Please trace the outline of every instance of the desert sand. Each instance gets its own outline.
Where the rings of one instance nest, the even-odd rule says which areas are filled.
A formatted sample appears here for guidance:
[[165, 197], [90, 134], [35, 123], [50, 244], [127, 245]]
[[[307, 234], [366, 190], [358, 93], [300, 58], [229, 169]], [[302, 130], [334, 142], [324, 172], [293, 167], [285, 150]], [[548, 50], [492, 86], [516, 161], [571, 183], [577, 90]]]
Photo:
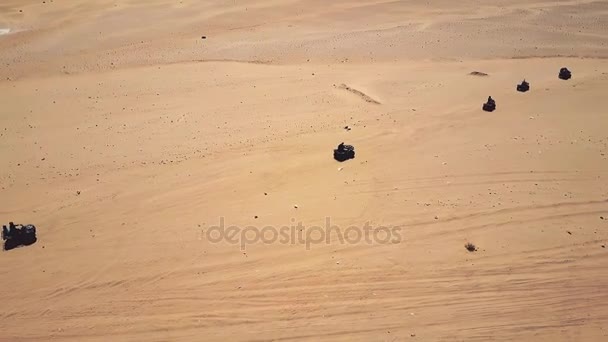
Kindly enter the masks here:
[[[183, 1], [103, 0], [56, 1], [3, 0], [0, 10], [0, 221], [36, 224], [39, 240], [33, 245], [0, 252], [0, 341], [225, 341], [300, 340], [321, 341], [608, 341], [608, 1], [483, 1], [271, 0]], [[335, 230], [329, 233], [330, 241], [257, 242], [245, 245], [208, 239], [221, 217], [227, 225], [256, 227], [294, 225], [325, 227], [326, 217], [343, 232], [349, 226], [399, 229], [399, 239], [388, 243], [340, 241]], [[356, 158], [339, 164], [331, 153], [340, 141], [356, 146]], [[480, 107], [490, 94], [497, 102], [497, 111], [484, 113]], [[556, 77], [561, 67], [568, 67], [574, 75], [567, 82]], [[524, 77], [532, 86], [528, 93], [514, 91]], [[475, 243], [477, 251], [467, 252], [466, 242]]]

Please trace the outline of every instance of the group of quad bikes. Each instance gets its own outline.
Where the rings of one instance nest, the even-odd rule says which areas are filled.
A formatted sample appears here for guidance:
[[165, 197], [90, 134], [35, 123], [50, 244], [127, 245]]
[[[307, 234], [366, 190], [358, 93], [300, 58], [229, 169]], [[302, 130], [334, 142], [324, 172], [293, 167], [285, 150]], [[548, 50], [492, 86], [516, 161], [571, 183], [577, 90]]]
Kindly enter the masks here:
[[[337, 161], [342, 162], [351, 159], [355, 157], [354, 147], [351, 145], [346, 145], [342, 142], [334, 151], [334, 157]], [[487, 101], [482, 106], [483, 111], [491, 112], [496, 109], [496, 103], [494, 99], [490, 95]], [[568, 68], [564, 67], [560, 69], [558, 76], [561, 80], [568, 80], [572, 77], [571, 72]], [[524, 79], [521, 84], [516, 85], [516, 90], [520, 92], [527, 92], [530, 88], [530, 84]]]
[[[10, 222], [8, 227], [3, 225], [2, 234], [2, 239], [4, 242], [4, 249], [9, 250], [17, 247], [30, 245], [36, 242], [36, 227], [30, 224], [24, 225], [18, 224], [16, 225], [12, 222]], [[340, 162], [355, 158], [355, 151], [353, 145], [347, 145], [342, 142], [338, 146], [333, 152], [334, 159]], [[484, 111], [493, 112], [496, 108], [496, 101], [489, 95], [487, 102], [483, 104], [482, 108]], [[560, 69], [558, 77], [563, 80], [567, 80], [571, 78], [571, 72], [565, 67]], [[520, 92], [527, 92], [530, 88], [530, 84], [524, 79], [522, 83], [517, 85], [516, 89]]]
[[[496, 108], [496, 104], [494, 99], [489, 95], [487, 102], [483, 104], [482, 108], [484, 111], [493, 112]], [[560, 69], [558, 77], [563, 80], [569, 80], [572, 76], [571, 71], [564, 67]], [[518, 92], [527, 92], [530, 88], [530, 84], [524, 79], [521, 84], [518, 84], [516, 88]]]

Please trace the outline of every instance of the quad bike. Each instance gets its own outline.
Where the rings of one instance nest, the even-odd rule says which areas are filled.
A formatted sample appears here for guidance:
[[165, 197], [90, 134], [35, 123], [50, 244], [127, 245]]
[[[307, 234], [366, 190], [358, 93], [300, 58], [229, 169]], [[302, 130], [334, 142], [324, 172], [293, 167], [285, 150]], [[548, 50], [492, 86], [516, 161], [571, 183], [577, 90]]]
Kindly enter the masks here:
[[37, 241], [36, 232], [36, 226], [29, 224], [24, 225], [20, 224], [15, 225], [13, 222], [9, 222], [9, 227], [3, 225], [2, 232], [2, 238], [4, 241], [4, 249], [9, 250], [21, 246], [21, 245], [26, 246], [33, 244]]
[[530, 88], [529, 83], [524, 79], [522, 83], [517, 85], [517, 91], [522, 92], [527, 92]]
[[567, 68], [563, 67], [562, 69], [561, 67], [559, 74], [559, 78], [563, 80], [567, 80], [571, 78], [571, 73]]
[[489, 95], [487, 102], [483, 104], [482, 109], [485, 111], [491, 112], [495, 110], [496, 108], [496, 104], [494, 100]]
[[351, 145], [346, 145], [342, 143], [338, 145], [337, 149], [334, 149], [334, 159], [341, 162], [346, 161], [346, 160], [355, 158], [355, 154], [354, 147]]

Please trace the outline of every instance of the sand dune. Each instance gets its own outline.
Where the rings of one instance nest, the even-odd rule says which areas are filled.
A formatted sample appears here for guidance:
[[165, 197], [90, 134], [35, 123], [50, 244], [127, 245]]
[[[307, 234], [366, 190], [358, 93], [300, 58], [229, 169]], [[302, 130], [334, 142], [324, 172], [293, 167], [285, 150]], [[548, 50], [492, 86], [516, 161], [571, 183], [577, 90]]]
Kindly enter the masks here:
[[[608, 335], [608, 247], [608, 97], [608, 3], [601, 1], [331, 1], [71, 1], [4, 1], [0, 6], [0, 28], [11, 28], [10, 34], [0, 36], [0, 174], [0, 220], [37, 224], [39, 240], [33, 245], [0, 253], [0, 341], [191, 341], [332, 340], [355, 341], [605, 341]], [[225, 226], [288, 227], [288, 241], [210, 241], [222, 218]], [[349, 226], [364, 231], [379, 234], [391, 229], [390, 242], [339, 240]], [[332, 159], [332, 149], [342, 141], [356, 146], [356, 158], [340, 164]], [[495, 113], [480, 110], [489, 94], [498, 102]], [[566, 65], [573, 73], [571, 81], [558, 80], [557, 71]], [[532, 84], [529, 93], [517, 93], [514, 87], [524, 78]], [[476, 253], [465, 250], [467, 241], [477, 245]]]

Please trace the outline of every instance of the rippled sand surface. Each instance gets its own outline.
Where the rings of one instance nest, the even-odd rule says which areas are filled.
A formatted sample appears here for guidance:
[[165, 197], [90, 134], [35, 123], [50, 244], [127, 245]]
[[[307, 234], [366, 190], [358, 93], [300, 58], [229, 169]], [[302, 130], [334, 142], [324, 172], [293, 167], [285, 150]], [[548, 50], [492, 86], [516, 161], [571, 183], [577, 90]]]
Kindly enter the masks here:
[[[268, 0], [254, 1], [134, 0], [44, 1], [3, 0], [0, 6], [0, 27], [15, 30], [0, 39], [0, 221], [36, 224], [39, 239], [34, 245], [0, 252], [0, 341], [215, 341], [307, 340], [314, 341], [608, 341], [608, 133], [608, 3], [604, 1], [482, 1]], [[341, 164], [332, 159], [332, 151], [341, 142], [355, 146], [356, 157]], [[497, 101], [494, 113], [481, 111], [488, 95]], [[223, 219], [225, 229], [235, 225], [234, 235], [215, 236]], [[518, 93], [515, 86], [525, 78], [531, 85], [530, 92]], [[573, 71], [570, 81], [557, 78], [562, 66]], [[464, 246], [469, 241], [478, 249], [470, 253]]]

